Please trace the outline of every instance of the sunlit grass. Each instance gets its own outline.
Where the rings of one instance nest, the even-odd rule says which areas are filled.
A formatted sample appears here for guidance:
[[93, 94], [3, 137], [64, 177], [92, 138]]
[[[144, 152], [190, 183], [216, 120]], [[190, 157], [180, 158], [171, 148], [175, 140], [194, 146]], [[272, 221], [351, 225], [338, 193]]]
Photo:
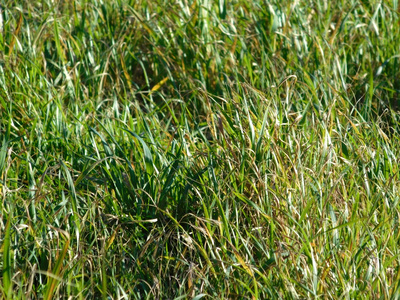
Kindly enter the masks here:
[[220, 299], [399, 298], [399, 257], [399, 170], [400, 144], [399, 135], [400, 45], [399, 9], [397, 1], [241, 1], [90, 1], [7, 1], [1, 5], [0, 40], [0, 181], [1, 292], [4, 299], [74, 298], [85, 299]]

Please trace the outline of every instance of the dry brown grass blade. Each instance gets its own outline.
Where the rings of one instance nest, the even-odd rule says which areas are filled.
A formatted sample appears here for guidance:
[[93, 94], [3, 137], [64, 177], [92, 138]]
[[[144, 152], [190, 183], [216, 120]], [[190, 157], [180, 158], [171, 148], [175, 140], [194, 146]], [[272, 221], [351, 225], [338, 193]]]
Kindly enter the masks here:
[[21, 11], [19, 17], [19, 18], [16, 29], [15, 30], [12, 36], [8, 51], [8, 54], [10, 57], [13, 51], [15, 42], [18, 36], [22, 26], [23, 20], [23, 15]]

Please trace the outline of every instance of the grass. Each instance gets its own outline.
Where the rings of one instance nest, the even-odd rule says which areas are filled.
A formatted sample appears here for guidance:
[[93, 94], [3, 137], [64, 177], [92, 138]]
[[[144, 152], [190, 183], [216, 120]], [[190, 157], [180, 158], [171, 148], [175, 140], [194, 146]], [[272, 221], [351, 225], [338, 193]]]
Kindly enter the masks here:
[[399, 172], [400, 142], [399, 70], [400, 8], [397, 1], [220, 1], [130, 1], [126, 0], [22, 1], [5, 1], [1, 3], [0, 38], [0, 181], [1, 294], [4, 299], [68, 298], [87, 299], [337, 299], [396, 299], [400, 297], [399, 216], [400, 185]]

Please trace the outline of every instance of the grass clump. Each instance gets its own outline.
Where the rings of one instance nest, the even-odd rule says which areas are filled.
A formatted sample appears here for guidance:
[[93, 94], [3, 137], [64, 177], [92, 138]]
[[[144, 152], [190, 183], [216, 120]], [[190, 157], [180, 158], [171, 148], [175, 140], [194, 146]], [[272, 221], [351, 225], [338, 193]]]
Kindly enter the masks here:
[[151, 299], [182, 299], [379, 298], [399, 298], [399, 129], [399, 18], [398, 1], [312, 1], [307, 3], [287, 1], [121, 1], [6, 1], [1, 5], [0, 39], [0, 182], [1, 294], [6, 299], [56, 298]]

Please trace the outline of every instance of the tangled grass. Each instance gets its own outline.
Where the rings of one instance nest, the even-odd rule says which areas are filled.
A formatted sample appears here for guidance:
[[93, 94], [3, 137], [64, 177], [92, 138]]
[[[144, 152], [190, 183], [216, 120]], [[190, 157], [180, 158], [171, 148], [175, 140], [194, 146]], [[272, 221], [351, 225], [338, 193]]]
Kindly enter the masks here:
[[250, 299], [369, 298], [395, 299], [399, 297], [399, 194], [400, 121], [399, 106], [400, 10], [397, 1], [253, 1], [165, 0], [149, 1], [139, 0], [9, 1], [2, 3], [0, 25], [0, 223], [2, 284], [0, 291], [4, 299], [96, 299]]

